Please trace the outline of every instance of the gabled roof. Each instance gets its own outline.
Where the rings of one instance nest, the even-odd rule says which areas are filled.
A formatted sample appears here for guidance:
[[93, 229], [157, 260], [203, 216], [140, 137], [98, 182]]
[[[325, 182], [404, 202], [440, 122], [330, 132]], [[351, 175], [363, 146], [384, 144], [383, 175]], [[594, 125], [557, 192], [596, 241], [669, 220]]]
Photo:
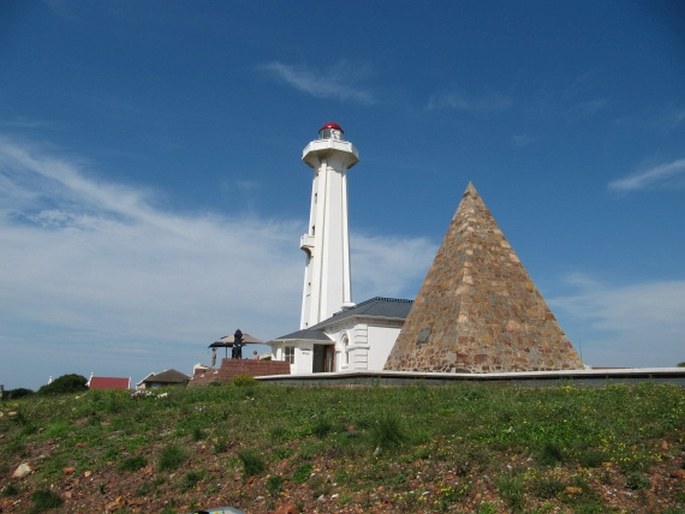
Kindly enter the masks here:
[[141, 381], [141, 383], [178, 384], [190, 381], [190, 377], [174, 369], [169, 369], [157, 374], [151, 374]]
[[353, 307], [337, 312], [330, 317], [311, 327], [297, 331], [287, 335], [276, 338], [272, 341], [304, 340], [309, 340], [331, 342], [331, 338], [323, 331], [328, 327], [343, 320], [353, 318], [373, 318], [386, 320], [390, 319], [397, 320], [404, 320], [411, 308], [412, 300], [381, 297], [375, 297], [358, 304]]
[[90, 389], [120, 389], [122, 390], [129, 389], [131, 380], [130, 377], [100, 377], [92, 376], [87, 384]]
[[482, 372], [538, 370], [583, 369], [583, 364], [552, 313], [473, 185], [469, 183], [445, 236], [385, 365], [386, 370], [453, 372], [457, 371]]

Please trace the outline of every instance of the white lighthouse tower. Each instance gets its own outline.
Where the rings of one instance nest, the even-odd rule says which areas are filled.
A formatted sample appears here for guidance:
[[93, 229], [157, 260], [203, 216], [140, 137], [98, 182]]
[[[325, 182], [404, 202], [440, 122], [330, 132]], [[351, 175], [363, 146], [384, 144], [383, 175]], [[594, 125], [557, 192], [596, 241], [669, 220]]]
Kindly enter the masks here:
[[308, 231], [300, 238], [300, 247], [307, 255], [305, 270], [300, 329], [310, 327], [328, 318], [345, 307], [351, 306], [351, 281], [348, 225], [347, 170], [359, 161], [358, 151], [350, 142], [344, 140], [344, 132], [338, 124], [329, 122], [320, 129], [318, 139], [310, 142], [303, 151], [302, 160], [314, 170], [309, 224]]

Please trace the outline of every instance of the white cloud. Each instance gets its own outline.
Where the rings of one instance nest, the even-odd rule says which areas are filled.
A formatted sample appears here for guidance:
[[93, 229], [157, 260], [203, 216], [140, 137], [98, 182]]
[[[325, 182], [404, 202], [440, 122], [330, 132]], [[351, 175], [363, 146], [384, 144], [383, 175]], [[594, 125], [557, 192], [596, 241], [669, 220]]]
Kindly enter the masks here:
[[[306, 220], [266, 219], [255, 216], [236, 218], [213, 213], [182, 215], [154, 208], [155, 193], [92, 178], [91, 167], [81, 161], [55, 155], [36, 145], [0, 138], [0, 348], [0, 382], [8, 387], [37, 386], [50, 376], [70, 372], [132, 375], [136, 380], [151, 372], [173, 367], [188, 373], [193, 363], [208, 359], [206, 347], [212, 340], [240, 328], [266, 340], [298, 328], [304, 258], [296, 247]], [[353, 295], [357, 301], [379, 294], [406, 294], [406, 288], [421, 278], [433, 249], [421, 251], [426, 245], [421, 239], [389, 239], [352, 235]]]
[[343, 61], [326, 69], [319, 70], [295, 66], [276, 61], [262, 66], [260, 68], [298, 90], [318, 98], [329, 98], [369, 105], [375, 103], [375, 98], [369, 89], [356, 85], [359, 81], [365, 79], [369, 74], [368, 67]]
[[609, 183], [608, 187], [613, 190], [626, 192], [645, 189], [652, 186], [657, 186], [682, 185], [682, 180], [679, 184], [677, 180], [682, 179], [681, 175], [685, 174], [685, 159], [680, 159], [672, 162], [655, 166], [647, 170], [618, 179]]
[[[397, 237], [376, 236], [353, 234], [351, 241], [353, 255], [352, 272], [355, 287], [353, 291], [356, 301], [362, 301], [375, 296], [414, 298], [423, 279], [438, 249], [437, 243], [421, 238], [409, 239]], [[384, 272], [392, 269], [392, 273]]]
[[562, 316], [568, 317], [567, 333], [578, 349], [582, 345], [584, 361], [592, 365], [642, 366], [673, 366], [685, 360], [685, 280], [660, 281], [646, 282], [623, 285], [608, 285], [584, 276], [574, 275], [569, 282], [578, 289], [577, 293], [552, 299], [548, 302]]

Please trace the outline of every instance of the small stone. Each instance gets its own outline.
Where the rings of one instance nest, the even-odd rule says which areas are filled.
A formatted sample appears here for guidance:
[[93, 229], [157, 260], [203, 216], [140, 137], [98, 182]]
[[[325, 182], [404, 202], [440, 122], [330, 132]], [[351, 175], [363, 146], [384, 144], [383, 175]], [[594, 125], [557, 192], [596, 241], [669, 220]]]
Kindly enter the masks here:
[[86, 470], [83, 474], [84, 478], [89, 478], [91, 476], [93, 472], [90, 470]]
[[21, 463], [16, 469], [13, 473], [12, 476], [14, 478], [23, 478], [30, 474], [32, 470], [28, 463]]
[[75, 472], [75, 468], [72, 466], [67, 467], [63, 468], [63, 473], [66, 475], [70, 475], [74, 473]]

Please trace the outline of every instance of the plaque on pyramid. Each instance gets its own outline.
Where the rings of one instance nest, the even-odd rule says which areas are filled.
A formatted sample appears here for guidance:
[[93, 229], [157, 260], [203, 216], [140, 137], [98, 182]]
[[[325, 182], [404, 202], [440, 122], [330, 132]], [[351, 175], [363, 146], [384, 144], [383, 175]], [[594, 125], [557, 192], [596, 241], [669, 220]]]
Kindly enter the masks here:
[[470, 182], [385, 365], [385, 370], [489, 373], [493, 372], [583, 369], [582, 362], [474, 186]]

